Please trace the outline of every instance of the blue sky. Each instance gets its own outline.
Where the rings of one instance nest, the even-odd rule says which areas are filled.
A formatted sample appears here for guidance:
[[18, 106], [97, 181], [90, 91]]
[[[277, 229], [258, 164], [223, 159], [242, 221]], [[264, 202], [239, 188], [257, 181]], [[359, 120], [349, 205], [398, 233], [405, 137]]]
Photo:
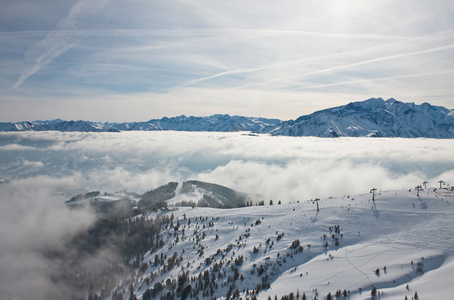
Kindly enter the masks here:
[[454, 109], [454, 2], [450, 0], [355, 1], [330, 0], [324, 1], [201, 1], [81, 0], [77, 1], [35, 0], [4, 0], [0, 5], [0, 121], [15, 121], [62, 118], [68, 120], [81, 119], [95, 121], [140, 121], [183, 114], [200, 116], [222, 113], [290, 119], [322, 109], [372, 97], [395, 98], [402, 101], [419, 103], [426, 102]]

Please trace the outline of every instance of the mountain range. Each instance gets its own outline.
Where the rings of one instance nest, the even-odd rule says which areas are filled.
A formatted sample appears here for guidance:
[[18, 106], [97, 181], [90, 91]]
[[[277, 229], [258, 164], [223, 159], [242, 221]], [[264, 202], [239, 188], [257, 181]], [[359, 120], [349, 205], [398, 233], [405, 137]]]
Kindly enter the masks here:
[[106, 123], [86, 121], [66, 121], [59, 119], [48, 121], [0, 122], [0, 131], [53, 131], [104, 132], [169, 130], [180, 131], [251, 132], [261, 134], [292, 136], [341, 137], [345, 136], [354, 137], [392, 137], [415, 138], [421, 137], [428, 138], [454, 138], [454, 110], [425, 103], [418, 105], [414, 103], [404, 103], [392, 98], [387, 100], [380, 98], [372, 98], [364, 101], [350, 102], [349, 104], [318, 111], [308, 115], [304, 115], [294, 120], [283, 121], [276, 119], [225, 115], [219, 114], [205, 117], [181, 116], [169, 118], [155, 119], [145, 122]]

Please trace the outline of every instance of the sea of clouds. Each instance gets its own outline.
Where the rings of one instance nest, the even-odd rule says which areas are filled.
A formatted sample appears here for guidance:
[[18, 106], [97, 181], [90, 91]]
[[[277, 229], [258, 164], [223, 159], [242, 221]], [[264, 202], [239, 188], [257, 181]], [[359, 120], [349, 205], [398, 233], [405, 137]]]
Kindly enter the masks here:
[[[0, 177], [13, 182], [26, 184], [39, 182], [39, 186], [58, 185], [57, 191], [65, 198], [80, 192], [93, 190], [110, 191], [124, 190], [142, 193], [171, 181], [181, 181], [196, 179], [219, 184], [241, 191], [261, 194], [266, 198], [290, 201], [367, 192], [373, 187], [386, 189], [414, 187], [426, 180], [435, 187], [438, 180], [454, 182], [453, 140], [382, 138], [350, 138], [328, 139], [308, 137], [292, 137], [252, 136], [239, 133], [166, 132], [82, 133], [40, 132], [0, 133]], [[66, 182], [62, 187], [57, 182]]]
[[[373, 186], [379, 189], [412, 188], [427, 180], [430, 186], [438, 186], [437, 181], [454, 182], [454, 140], [412, 139], [343, 138], [335, 139], [258, 136], [239, 133], [155, 132], [90, 133], [32, 132], [0, 133], [0, 178], [9, 181], [0, 185], [0, 298], [22, 299], [55, 297], [66, 293], [71, 294], [72, 286], [63, 286], [55, 281], [58, 271], [66, 267], [66, 262], [47, 256], [49, 250], [72, 251], [65, 246], [70, 238], [92, 225], [96, 217], [88, 210], [73, 211], [66, 209], [64, 201], [78, 193], [95, 190], [112, 192], [122, 190], [142, 193], [155, 188], [170, 181], [181, 181], [196, 179], [223, 185], [239, 191], [261, 194], [267, 199], [280, 200], [284, 202], [368, 192]], [[101, 253], [92, 257], [88, 265], [105, 260], [106, 255]]]

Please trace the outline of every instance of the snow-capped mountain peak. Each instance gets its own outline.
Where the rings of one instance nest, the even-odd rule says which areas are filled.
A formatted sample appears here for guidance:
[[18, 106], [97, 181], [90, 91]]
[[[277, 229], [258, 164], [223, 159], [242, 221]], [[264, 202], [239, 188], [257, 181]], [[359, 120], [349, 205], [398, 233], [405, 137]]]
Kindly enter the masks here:
[[392, 98], [385, 101], [381, 98], [373, 98], [358, 102], [352, 102], [346, 105], [314, 112], [313, 114], [302, 116], [294, 121], [283, 122], [269, 133], [273, 135], [330, 137], [350, 136], [357, 137], [362, 136], [414, 138], [418, 137], [435, 138], [454, 138], [454, 119], [451, 110], [441, 107], [433, 106], [428, 103], [417, 105], [413, 103], [404, 103]]

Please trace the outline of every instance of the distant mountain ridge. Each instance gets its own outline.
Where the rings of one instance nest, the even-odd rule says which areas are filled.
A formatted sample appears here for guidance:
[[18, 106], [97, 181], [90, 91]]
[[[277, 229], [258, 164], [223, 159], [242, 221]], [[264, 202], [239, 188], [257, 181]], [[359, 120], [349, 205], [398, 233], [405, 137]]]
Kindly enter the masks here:
[[265, 132], [274, 129], [281, 121], [277, 119], [271, 119], [251, 117], [233, 116], [217, 114], [212, 116], [205, 117], [181, 116], [169, 118], [155, 119], [145, 122], [106, 123], [86, 121], [64, 121], [59, 119], [48, 121], [27, 121], [14, 123], [8, 122], [0, 122], [0, 131], [34, 131], [91, 132], [109, 132], [132, 131], [160, 131], [164, 130], [185, 131], [235, 132], [242, 131]]
[[9, 122], [0, 122], [0, 131], [44, 131], [109, 132], [132, 131], [158, 131], [162, 130], [185, 131], [230, 132], [238, 132], [242, 131], [265, 134], [289, 136], [343, 137], [392, 137], [415, 138], [419, 137], [432, 138], [454, 138], [454, 110], [425, 103], [419, 105], [401, 102], [394, 99], [372, 98], [364, 101], [352, 102], [348, 104], [315, 112], [311, 114], [302, 116], [295, 120], [283, 121], [276, 119], [225, 115], [219, 114], [205, 117], [181, 116], [169, 118], [155, 119], [145, 122], [106, 123], [86, 121], [64, 121], [59, 119], [50, 121], [30, 121], [13, 123]]

